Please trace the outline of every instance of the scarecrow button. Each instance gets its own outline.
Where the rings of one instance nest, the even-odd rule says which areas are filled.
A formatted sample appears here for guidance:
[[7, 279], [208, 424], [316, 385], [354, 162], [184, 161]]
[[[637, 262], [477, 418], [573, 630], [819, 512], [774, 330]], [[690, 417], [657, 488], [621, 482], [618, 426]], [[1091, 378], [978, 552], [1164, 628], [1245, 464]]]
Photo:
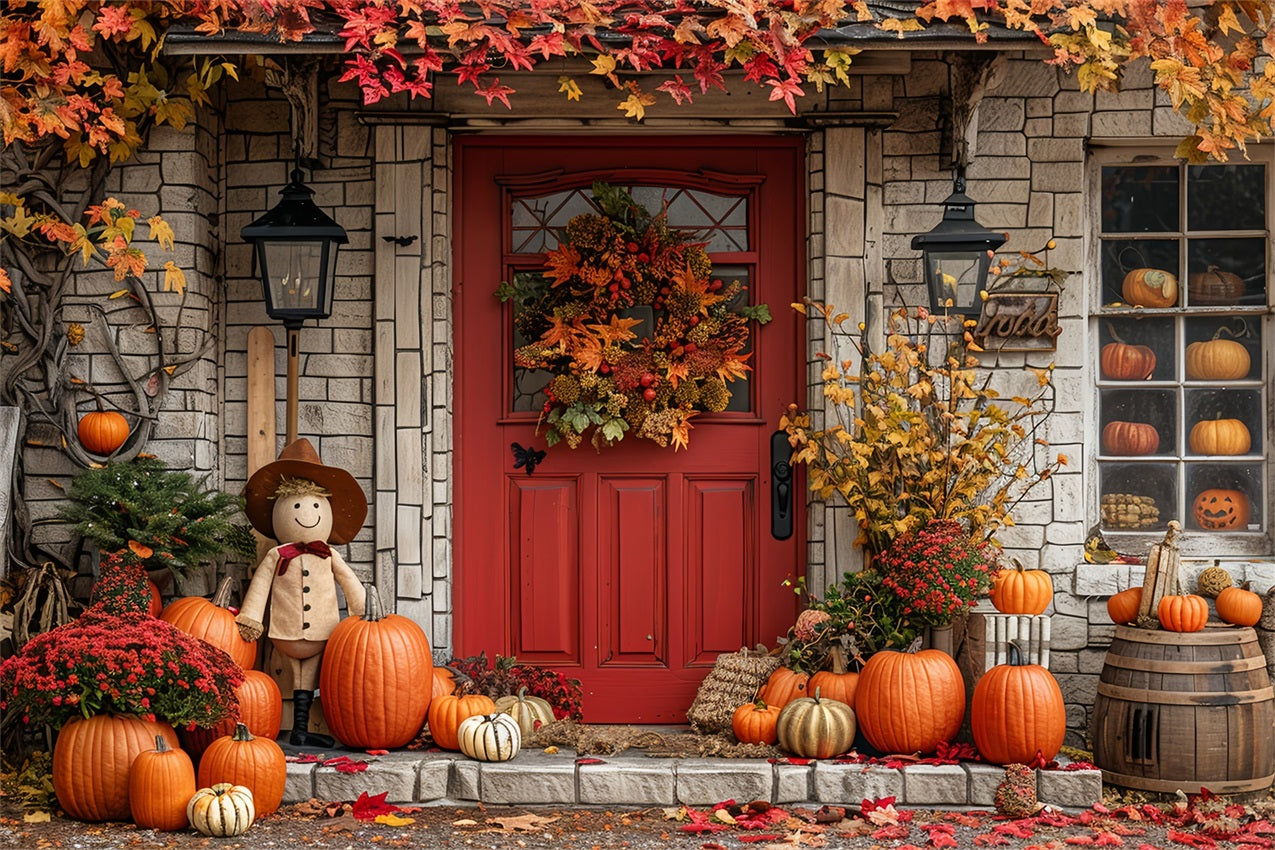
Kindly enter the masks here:
[[307, 611], [311, 610], [312, 605], [307, 603], [303, 605], [303, 611]]
[[310, 628], [310, 623], [304, 621], [302, 625], [303, 629], [307, 629]]
[[302, 573], [303, 577], [307, 577], [311, 574], [309, 570], [303, 570]]
[[309, 593], [311, 590], [309, 586], [304, 586], [303, 589], [303, 593]]

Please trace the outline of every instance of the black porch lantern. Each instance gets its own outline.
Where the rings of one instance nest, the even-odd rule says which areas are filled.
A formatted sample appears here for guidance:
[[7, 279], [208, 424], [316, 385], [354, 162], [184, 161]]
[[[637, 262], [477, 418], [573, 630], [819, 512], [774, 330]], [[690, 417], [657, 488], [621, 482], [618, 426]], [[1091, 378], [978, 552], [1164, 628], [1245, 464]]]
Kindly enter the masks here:
[[932, 311], [967, 315], [981, 312], [981, 291], [985, 288], [992, 255], [1007, 239], [1006, 235], [984, 229], [974, 218], [975, 203], [965, 193], [965, 176], [962, 168], [955, 173], [953, 193], [944, 201], [945, 212], [942, 221], [930, 231], [913, 237], [911, 247], [922, 251], [925, 277]]
[[298, 165], [292, 170], [289, 183], [281, 190], [282, 199], [277, 205], [242, 230], [241, 238], [253, 245], [253, 260], [261, 280], [268, 316], [283, 323], [288, 332], [287, 415], [287, 441], [290, 445], [297, 437], [298, 334], [305, 319], [325, 319], [331, 314], [338, 245], [348, 242], [347, 232], [312, 201], [313, 191], [302, 182], [303, 175]]

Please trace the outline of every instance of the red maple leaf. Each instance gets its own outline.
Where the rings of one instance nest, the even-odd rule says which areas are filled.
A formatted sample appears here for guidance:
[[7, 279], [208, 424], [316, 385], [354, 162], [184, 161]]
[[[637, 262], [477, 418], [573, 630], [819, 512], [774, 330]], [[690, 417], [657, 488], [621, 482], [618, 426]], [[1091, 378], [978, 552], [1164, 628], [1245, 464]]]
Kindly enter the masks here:
[[766, 84], [772, 86], [769, 101], [782, 100], [786, 103], [792, 114], [796, 115], [795, 97], [805, 95], [798, 80], [790, 78], [785, 80], [772, 79], [766, 80]]
[[995, 832], [991, 832], [974, 836], [974, 843], [979, 846], [986, 846], [1007, 845], [1011, 843], [1009, 839], [1003, 835]]
[[680, 105], [693, 102], [692, 93], [690, 89], [685, 83], [680, 74], [658, 86], [657, 90], [662, 91], [670, 95], [676, 104]]
[[397, 813], [403, 811], [400, 807], [386, 802], [387, 792], [383, 792], [374, 796], [370, 796], [363, 791], [353, 805], [351, 814], [357, 819], [363, 821], [373, 821], [379, 815]]

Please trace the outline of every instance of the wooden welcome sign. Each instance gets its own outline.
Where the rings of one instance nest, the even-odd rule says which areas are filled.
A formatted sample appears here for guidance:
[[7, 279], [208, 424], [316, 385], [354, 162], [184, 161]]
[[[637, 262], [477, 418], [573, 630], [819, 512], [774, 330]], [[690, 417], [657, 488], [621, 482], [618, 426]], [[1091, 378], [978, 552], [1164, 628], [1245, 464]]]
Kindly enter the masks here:
[[1056, 339], [1061, 331], [1058, 320], [1058, 293], [1039, 293], [1007, 292], [989, 294], [972, 335], [978, 345], [986, 350], [1027, 351], [1048, 351], [1056, 349]]

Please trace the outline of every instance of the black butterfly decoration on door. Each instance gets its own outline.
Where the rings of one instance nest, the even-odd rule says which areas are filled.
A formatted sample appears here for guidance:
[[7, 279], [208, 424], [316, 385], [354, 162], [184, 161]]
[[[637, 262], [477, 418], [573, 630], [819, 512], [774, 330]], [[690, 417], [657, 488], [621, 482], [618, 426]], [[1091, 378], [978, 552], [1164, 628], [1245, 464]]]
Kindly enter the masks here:
[[537, 450], [531, 447], [525, 448], [517, 442], [512, 442], [511, 447], [514, 458], [514, 468], [524, 468], [528, 476], [532, 475], [536, 466], [542, 462], [546, 455], [545, 450]]

